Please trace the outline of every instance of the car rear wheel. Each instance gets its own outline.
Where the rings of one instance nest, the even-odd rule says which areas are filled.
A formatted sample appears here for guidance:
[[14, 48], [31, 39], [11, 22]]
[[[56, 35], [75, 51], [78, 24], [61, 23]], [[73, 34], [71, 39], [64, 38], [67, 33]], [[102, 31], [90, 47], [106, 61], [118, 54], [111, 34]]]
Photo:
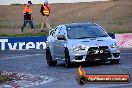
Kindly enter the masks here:
[[52, 58], [51, 52], [49, 48], [46, 48], [46, 57], [47, 63], [49, 66], [53, 66], [57, 64], [57, 61], [53, 61]]
[[67, 48], [65, 48], [65, 63], [67, 68], [71, 67], [71, 64], [69, 52]]
[[111, 62], [109, 63], [114, 64], [118, 64], [119, 63], [119, 59], [113, 59], [109, 61]]

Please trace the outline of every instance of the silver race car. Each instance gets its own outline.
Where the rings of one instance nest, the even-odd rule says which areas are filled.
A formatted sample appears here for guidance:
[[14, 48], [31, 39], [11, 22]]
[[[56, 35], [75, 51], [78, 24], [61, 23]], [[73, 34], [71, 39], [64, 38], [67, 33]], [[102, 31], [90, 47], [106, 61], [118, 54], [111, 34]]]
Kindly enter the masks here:
[[120, 52], [119, 47], [116, 40], [111, 38], [109, 34], [103, 28], [97, 24], [95, 23], [90, 22], [86, 23], [79, 23], [63, 24], [56, 27], [56, 28], [49, 31], [49, 35], [46, 42], [46, 55], [47, 63], [49, 66], [56, 65], [58, 60], [64, 61], [66, 65], [66, 67], [70, 67], [73, 61], [74, 62], [78, 62], [97, 61], [110, 61], [110, 63], [115, 64], [119, 63], [120, 56]]

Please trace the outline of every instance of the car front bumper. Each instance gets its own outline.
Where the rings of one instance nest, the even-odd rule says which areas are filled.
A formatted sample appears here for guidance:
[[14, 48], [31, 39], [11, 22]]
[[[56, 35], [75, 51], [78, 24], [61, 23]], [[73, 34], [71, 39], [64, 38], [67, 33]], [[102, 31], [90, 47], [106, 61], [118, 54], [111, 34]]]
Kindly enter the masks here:
[[93, 61], [110, 61], [112, 59], [120, 59], [120, 50], [117, 48], [113, 49], [110, 49], [102, 51], [105, 53], [99, 53], [95, 54], [94, 52], [94, 54], [87, 51], [77, 51], [79, 52], [71, 50], [70, 53], [71, 62], [78, 62]]

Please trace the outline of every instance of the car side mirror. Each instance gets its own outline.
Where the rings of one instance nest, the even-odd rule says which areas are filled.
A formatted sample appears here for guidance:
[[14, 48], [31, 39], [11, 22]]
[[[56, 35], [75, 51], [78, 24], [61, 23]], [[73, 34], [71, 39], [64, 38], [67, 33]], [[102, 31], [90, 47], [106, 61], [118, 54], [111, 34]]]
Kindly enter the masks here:
[[108, 35], [113, 39], [115, 39], [115, 33], [109, 32], [108, 31]]
[[65, 40], [65, 36], [64, 35], [60, 35], [56, 38], [59, 40]]

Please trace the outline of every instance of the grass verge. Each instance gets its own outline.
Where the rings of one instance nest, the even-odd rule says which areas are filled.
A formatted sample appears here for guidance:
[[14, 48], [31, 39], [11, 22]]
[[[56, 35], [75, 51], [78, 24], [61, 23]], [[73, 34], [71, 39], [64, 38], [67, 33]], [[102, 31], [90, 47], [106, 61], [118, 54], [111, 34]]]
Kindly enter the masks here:
[[28, 33], [26, 34], [1, 34], [0, 37], [24, 37], [37, 36], [48, 36], [48, 33], [39, 33], [36, 35], [37, 34]]
[[0, 75], [0, 84], [10, 81], [14, 80], [8, 76], [4, 75]]

